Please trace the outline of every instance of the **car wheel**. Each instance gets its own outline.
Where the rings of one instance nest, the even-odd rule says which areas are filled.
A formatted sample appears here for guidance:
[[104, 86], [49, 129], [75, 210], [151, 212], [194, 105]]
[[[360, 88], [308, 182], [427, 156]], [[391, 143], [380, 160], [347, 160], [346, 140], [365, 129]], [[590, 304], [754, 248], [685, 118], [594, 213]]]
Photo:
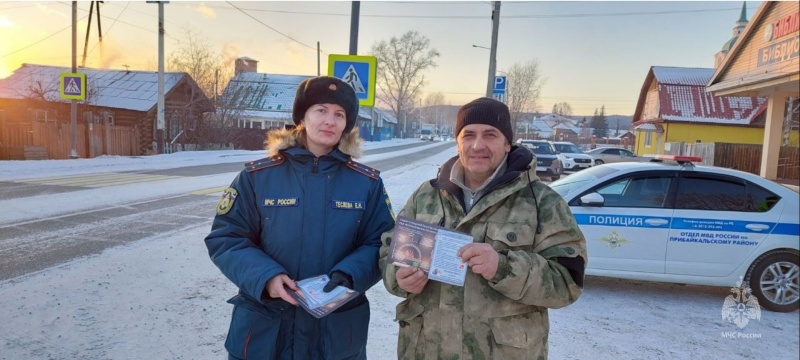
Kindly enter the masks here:
[[768, 310], [778, 312], [790, 312], [800, 309], [800, 265], [798, 265], [798, 254], [786, 251], [780, 251], [763, 255], [755, 261], [747, 275], [747, 280], [760, 305]]
[[595, 160], [595, 165], [600, 165], [604, 164], [604, 161], [600, 160]]

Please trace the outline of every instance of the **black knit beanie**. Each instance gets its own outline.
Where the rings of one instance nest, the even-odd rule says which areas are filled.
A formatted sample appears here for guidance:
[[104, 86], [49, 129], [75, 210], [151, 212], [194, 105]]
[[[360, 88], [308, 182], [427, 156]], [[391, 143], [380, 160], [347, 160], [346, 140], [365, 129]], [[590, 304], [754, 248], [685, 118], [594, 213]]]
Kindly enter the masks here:
[[354, 90], [351, 86], [338, 78], [325, 76], [320, 76], [307, 79], [301, 82], [298, 86], [292, 110], [292, 114], [293, 120], [296, 125], [300, 124], [308, 108], [314, 105], [327, 103], [340, 105], [345, 111], [346, 117], [346, 126], [343, 133], [348, 133], [355, 125], [359, 109], [359, 103]]
[[492, 126], [498, 129], [506, 138], [511, 145], [513, 134], [510, 118], [510, 112], [508, 107], [502, 102], [487, 97], [483, 97], [472, 101], [462, 106], [457, 113], [457, 119], [455, 127], [455, 134], [457, 138], [459, 133], [466, 125], [475, 124], [483, 124]]

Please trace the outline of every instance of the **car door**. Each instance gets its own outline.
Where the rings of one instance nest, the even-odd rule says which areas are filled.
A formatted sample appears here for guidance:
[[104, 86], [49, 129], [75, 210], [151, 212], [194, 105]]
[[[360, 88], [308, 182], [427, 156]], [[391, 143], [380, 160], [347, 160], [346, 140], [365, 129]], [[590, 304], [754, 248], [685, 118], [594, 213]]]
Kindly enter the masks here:
[[[652, 273], [664, 273], [667, 242], [673, 211], [669, 195], [677, 172], [670, 170], [631, 173], [619, 176], [584, 192], [570, 202], [571, 209], [586, 238], [590, 257], [589, 266], [595, 269]], [[603, 198], [603, 204], [599, 206], [587, 206], [581, 200], [581, 195], [600, 194]]]
[[683, 172], [678, 181], [674, 217], [667, 248], [666, 273], [700, 276], [725, 276], [730, 274], [755, 250], [774, 228], [779, 218], [783, 205], [778, 203], [778, 196], [763, 188], [743, 179], [718, 174], [695, 172]]
[[640, 159], [637, 155], [630, 151], [623, 149], [616, 149], [619, 153], [620, 157], [619, 161], [639, 161]]
[[607, 163], [611, 163], [618, 162], [622, 160], [622, 158], [618, 149], [612, 148], [607, 149], [603, 150], [603, 160]]

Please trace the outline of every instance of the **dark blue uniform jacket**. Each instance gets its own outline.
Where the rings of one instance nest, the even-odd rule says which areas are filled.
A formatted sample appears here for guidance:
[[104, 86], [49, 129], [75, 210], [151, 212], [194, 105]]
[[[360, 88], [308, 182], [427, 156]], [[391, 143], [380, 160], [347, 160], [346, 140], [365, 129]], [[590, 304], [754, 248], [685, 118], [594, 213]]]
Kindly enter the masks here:
[[[291, 147], [272, 157], [249, 163], [233, 182], [228, 192], [228, 204], [221, 202], [210, 233], [205, 240], [212, 261], [240, 290], [238, 295], [228, 301], [234, 305], [231, 324], [225, 346], [232, 358], [247, 359], [363, 359], [366, 355], [366, 343], [369, 318], [369, 305], [363, 293], [381, 279], [378, 263], [381, 234], [394, 226], [394, 217], [383, 183], [376, 170], [352, 161], [349, 156], [336, 149], [327, 155], [318, 158], [308, 151], [298, 147]], [[261, 295], [269, 279], [283, 272], [296, 281], [322, 274], [330, 274], [334, 271], [341, 271], [352, 277], [354, 289], [363, 294], [321, 319], [316, 319], [301, 308], [293, 306], [280, 299], [262, 299]]]

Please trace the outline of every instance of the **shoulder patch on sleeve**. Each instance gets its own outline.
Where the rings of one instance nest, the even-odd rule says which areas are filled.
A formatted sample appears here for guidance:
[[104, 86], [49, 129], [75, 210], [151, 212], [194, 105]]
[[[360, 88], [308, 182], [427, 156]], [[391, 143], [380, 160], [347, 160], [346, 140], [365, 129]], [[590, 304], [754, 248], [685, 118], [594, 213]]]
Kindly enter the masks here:
[[269, 158], [265, 158], [249, 162], [245, 164], [245, 168], [247, 172], [252, 172], [275, 166], [282, 164], [285, 160], [285, 157], [282, 155], [277, 155]]
[[373, 179], [378, 180], [379, 175], [380, 171], [376, 169], [360, 163], [356, 162], [352, 160], [346, 162], [347, 167], [355, 171]]

